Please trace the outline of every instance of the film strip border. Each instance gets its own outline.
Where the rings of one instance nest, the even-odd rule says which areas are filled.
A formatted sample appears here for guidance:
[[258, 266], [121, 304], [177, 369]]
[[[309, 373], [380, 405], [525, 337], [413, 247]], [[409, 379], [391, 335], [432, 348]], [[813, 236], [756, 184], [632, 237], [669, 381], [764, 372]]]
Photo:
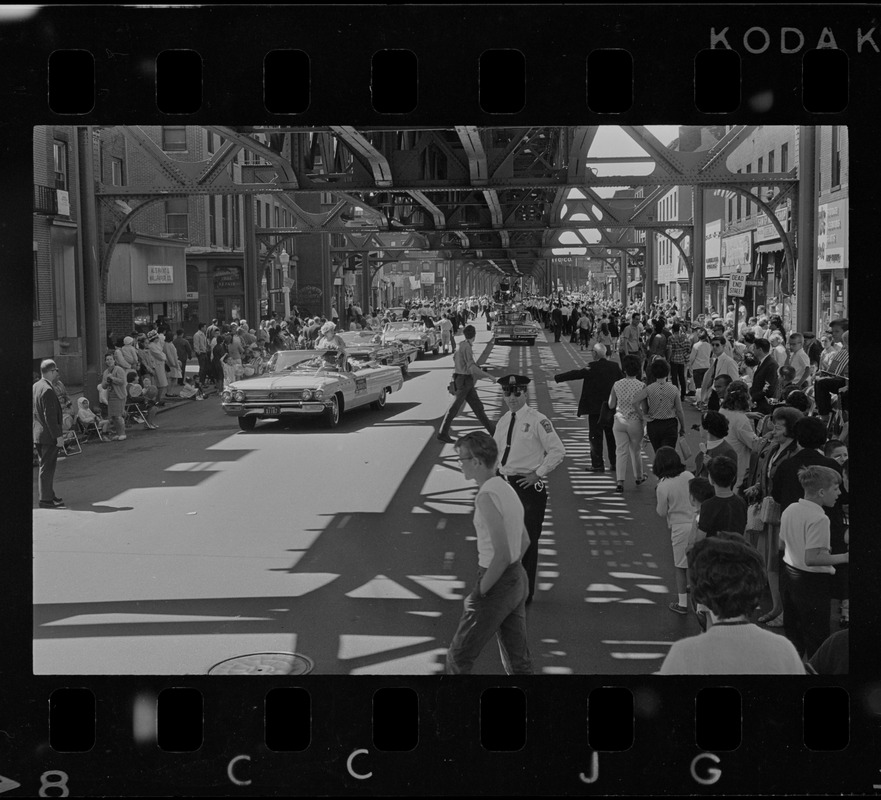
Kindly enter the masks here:
[[21, 111], [47, 122], [63, 116], [142, 123], [145, 115], [178, 116], [193, 124], [223, 117], [229, 122], [285, 119], [320, 125], [344, 116], [351, 124], [390, 124], [415, 117], [436, 123], [453, 118], [483, 122], [493, 117], [514, 123], [540, 119], [562, 124], [591, 115], [608, 116], [610, 121], [694, 115], [719, 123], [719, 114], [738, 114], [741, 122], [783, 117], [819, 124], [872, 92], [874, 65], [881, 56], [881, 34], [869, 7], [846, 6], [833, 14], [826, 6], [784, 6], [756, 11], [735, 6], [669, 6], [598, 8], [574, 6], [470, 7], [416, 6], [340, 10], [333, 6], [252, 8], [136, 7], [94, 10], [94, 19], [85, 19], [80, 9], [54, 8], [31, 25], [5, 26], [6, 47], [28, 57], [7, 59], [7, 86]]
[[39, 680], [32, 697], [4, 697], [4, 734], [0, 734], [0, 794], [37, 796], [161, 795], [169, 792], [211, 796], [366, 793], [396, 795], [502, 794], [509, 795], [754, 793], [763, 794], [874, 793], [881, 787], [877, 716], [881, 706], [881, 687], [867, 684], [850, 691], [827, 684], [800, 685], [791, 681], [684, 680], [615, 682], [606, 679], [522, 681], [497, 679], [327, 679], [286, 686], [272, 679], [215, 679], [196, 688], [191, 680], [181, 679], [57, 687], [56, 681]]
[[[29, 579], [13, 586], [2, 628], [0, 699], [0, 794], [51, 796], [190, 794], [233, 796], [305, 794], [592, 794], [877, 793], [881, 787], [879, 683], [858, 678], [836, 681], [575, 678], [438, 680], [311, 677], [303, 682], [225, 678], [126, 679], [34, 678], [29, 669]], [[393, 126], [399, 122], [491, 124], [617, 122], [850, 124], [854, 139], [869, 145], [881, 34], [874, 6], [695, 7], [345, 7], [271, 8], [54, 8], [27, 24], [2, 26], [6, 124], [0, 139], [14, 153], [28, 151], [30, 125], [56, 122], [138, 124], [155, 121], [323, 124], [329, 120]], [[872, 643], [870, 586], [855, 569], [855, 585], [866, 590], [863, 625], [854, 624], [856, 673], [877, 676], [876, 661], [863, 650]], [[299, 76], [299, 84], [274, 83], [266, 59]], [[28, 542], [4, 546], [13, 563], [29, 564]], [[386, 81], [416, 61], [416, 78], [397, 86]], [[877, 202], [871, 199], [854, 216], [867, 220]]]

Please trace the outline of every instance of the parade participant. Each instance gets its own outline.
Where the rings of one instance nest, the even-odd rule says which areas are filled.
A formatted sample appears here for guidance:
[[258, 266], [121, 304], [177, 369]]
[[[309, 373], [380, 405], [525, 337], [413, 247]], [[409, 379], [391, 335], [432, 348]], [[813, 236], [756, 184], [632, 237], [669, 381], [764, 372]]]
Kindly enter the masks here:
[[445, 313], [437, 325], [441, 333], [441, 341], [444, 353], [446, 354], [451, 351], [451, 345], [453, 345], [452, 336], [453, 324], [450, 319], [448, 313]]
[[623, 493], [623, 487], [629, 453], [636, 485], [642, 484], [646, 479], [642, 469], [641, 454], [641, 444], [644, 422], [642, 412], [638, 404], [634, 402], [635, 395], [645, 387], [638, 377], [641, 367], [639, 359], [635, 356], [626, 356], [621, 363], [625, 377], [617, 381], [613, 385], [608, 402], [610, 409], [615, 412], [613, 427], [613, 433], [616, 443], [616, 493]]
[[55, 361], [46, 358], [40, 365], [41, 379], [34, 384], [32, 392], [32, 437], [39, 461], [39, 508], [65, 508], [63, 500], [54, 494], [54, 479], [59, 450], [63, 448], [64, 442], [62, 408], [52, 382], [60, 375]]
[[805, 674], [805, 668], [795, 647], [785, 638], [764, 630], [749, 622], [749, 618], [760, 601], [765, 582], [761, 559], [749, 545], [737, 537], [718, 537], [699, 541], [692, 549], [690, 570], [692, 593], [695, 601], [707, 606], [712, 624], [708, 632], [674, 642], [658, 673], [663, 675], [684, 674]]
[[530, 603], [534, 597], [538, 557], [538, 546], [547, 503], [546, 479], [549, 473], [560, 464], [565, 456], [565, 448], [551, 422], [543, 415], [528, 405], [528, 376], [506, 375], [498, 380], [508, 411], [499, 420], [494, 435], [500, 454], [499, 475], [514, 488], [524, 507], [526, 529], [531, 543], [522, 560], [528, 577], [529, 590], [526, 602]]
[[798, 477], [805, 496], [784, 510], [781, 518], [780, 539], [784, 546], [784, 579], [782, 587], [782, 598], [787, 634], [801, 656], [811, 658], [830, 633], [831, 576], [835, 573], [835, 565], [849, 563], [849, 553], [832, 555], [830, 551], [830, 520], [824, 511], [836, 505], [841, 489], [841, 475], [833, 469], [819, 465], [810, 465], [799, 470]]
[[482, 379], [495, 380], [494, 376], [477, 365], [473, 356], [473, 344], [476, 334], [475, 326], [468, 324], [463, 330], [464, 340], [454, 351], [454, 361], [453, 383], [456, 393], [446, 414], [436, 437], [438, 440], [448, 443], [454, 442], [449, 433], [453, 421], [466, 402], [477, 418], [491, 434], [495, 433], [495, 425], [487, 416], [482, 402], [477, 394], [475, 387], [476, 381]]
[[678, 600], [669, 604], [670, 610], [682, 615], [687, 614], [687, 551], [691, 543], [693, 525], [696, 511], [692, 504], [689, 488], [689, 483], [695, 476], [686, 469], [675, 449], [670, 447], [661, 447], [656, 454], [652, 469], [659, 482], [656, 488], [656, 514], [665, 518], [671, 537]]
[[321, 336], [316, 343], [316, 349], [333, 349], [342, 351], [344, 354], [346, 351], [346, 345], [345, 341], [336, 331], [336, 325], [332, 322], [325, 322], [320, 329]]
[[620, 368], [614, 362], [607, 360], [607, 346], [598, 343], [593, 346], [592, 353], [593, 361], [585, 368], [566, 372], [554, 376], [554, 381], [558, 383], [578, 380], [582, 380], [581, 394], [577, 411], [577, 417], [587, 416], [591, 456], [591, 469], [595, 472], [605, 471], [603, 455], [603, 438], [606, 443], [611, 470], [616, 470], [616, 447], [614, 434], [611, 427], [603, 429], [599, 423], [600, 410], [604, 402], [607, 402], [614, 383], [624, 377]]
[[558, 302], [554, 304], [551, 314], [552, 325], [555, 339], [554, 338], [555, 343], [559, 343], [561, 340], [561, 336], [563, 329], [563, 314], [561, 304]]
[[527, 578], [521, 560], [529, 544], [524, 521], [524, 508], [512, 487], [496, 474], [498, 447], [492, 437], [480, 430], [465, 435], [455, 443], [464, 478], [475, 481], [478, 487], [473, 516], [478, 552], [478, 572], [476, 586], [465, 599], [464, 611], [446, 656], [446, 674], [469, 674], [477, 657], [493, 636], [497, 637], [504, 669], [507, 674], [532, 674], [532, 663], [528, 645], [526, 623]]

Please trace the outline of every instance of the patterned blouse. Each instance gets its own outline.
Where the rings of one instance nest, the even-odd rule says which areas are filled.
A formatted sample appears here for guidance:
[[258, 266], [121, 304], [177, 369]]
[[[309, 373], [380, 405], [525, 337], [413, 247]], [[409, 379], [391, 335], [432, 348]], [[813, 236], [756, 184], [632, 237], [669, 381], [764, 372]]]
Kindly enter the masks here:
[[615, 410], [616, 415], [620, 415], [622, 419], [626, 421], [638, 419], [638, 413], [633, 401], [634, 396], [646, 387], [642, 381], [636, 378], [626, 377], [615, 382], [613, 385], [617, 400], [617, 406]]
[[676, 418], [675, 403], [679, 396], [679, 389], [667, 380], [660, 380], [645, 386], [645, 396], [648, 402], [647, 420], [662, 420]]

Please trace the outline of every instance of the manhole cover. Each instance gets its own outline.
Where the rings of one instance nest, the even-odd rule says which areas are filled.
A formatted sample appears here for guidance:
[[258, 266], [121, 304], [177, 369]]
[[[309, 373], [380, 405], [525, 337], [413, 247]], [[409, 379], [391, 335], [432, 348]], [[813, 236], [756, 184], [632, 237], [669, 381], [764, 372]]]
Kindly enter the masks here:
[[220, 662], [209, 669], [208, 675], [302, 675], [310, 673], [314, 667], [314, 663], [306, 657], [298, 654], [282, 652], [269, 652], [244, 655], [228, 659]]

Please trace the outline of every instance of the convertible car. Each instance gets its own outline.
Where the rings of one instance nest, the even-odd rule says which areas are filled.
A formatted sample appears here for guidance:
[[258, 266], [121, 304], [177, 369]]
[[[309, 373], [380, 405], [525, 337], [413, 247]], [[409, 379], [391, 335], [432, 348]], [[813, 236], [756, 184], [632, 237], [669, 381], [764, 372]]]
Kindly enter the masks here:
[[418, 347], [418, 357], [423, 356], [428, 350], [437, 356], [440, 346], [440, 331], [436, 328], [429, 328], [423, 331], [421, 323], [407, 321], [387, 322], [382, 333], [382, 342], [398, 341]]
[[234, 382], [221, 393], [222, 408], [227, 415], [237, 417], [240, 428], [245, 431], [253, 430], [258, 419], [277, 419], [293, 415], [320, 415], [326, 427], [332, 428], [338, 425], [344, 412], [368, 404], [377, 409], [384, 408], [388, 393], [400, 390], [403, 384], [401, 367], [381, 365], [370, 359], [362, 360], [335, 350], [280, 351], [273, 355], [262, 376]]
[[360, 360], [372, 360], [384, 365], [400, 366], [403, 376], [407, 376], [409, 364], [416, 360], [418, 349], [415, 345], [399, 340], [382, 341], [382, 333], [375, 331], [362, 330], [362, 331], [345, 332], [340, 334], [341, 338], [345, 341], [347, 351], [351, 357]]
[[508, 309], [498, 310], [493, 327], [493, 342], [499, 342], [506, 341], [511, 343], [524, 341], [533, 346], [537, 337], [541, 332], [541, 325], [533, 320], [530, 312]]

